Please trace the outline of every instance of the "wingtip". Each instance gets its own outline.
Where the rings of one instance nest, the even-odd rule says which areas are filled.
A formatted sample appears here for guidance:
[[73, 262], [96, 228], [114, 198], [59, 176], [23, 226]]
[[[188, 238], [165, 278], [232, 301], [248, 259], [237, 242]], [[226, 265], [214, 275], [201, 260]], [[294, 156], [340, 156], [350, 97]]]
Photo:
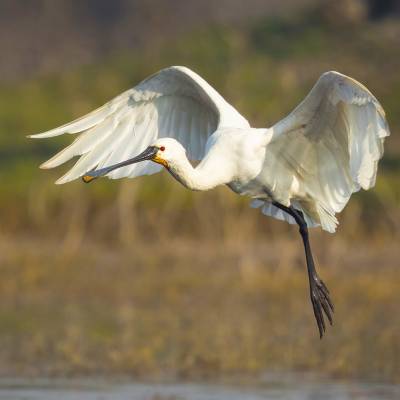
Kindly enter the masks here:
[[54, 157], [46, 161], [41, 164], [40, 164], [39, 168], [44, 170], [51, 169], [58, 166], [60, 164], [54, 164]]
[[49, 169], [51, 168], [48, 166], [47, 167], [47, 162], [42, 163], [40, 166], [39, 164], [39, 168], [44, 170]]
[[67, 180], [65, 175], [63, 175], [54, 182], [57, 185], [61, 185], [69, 181]]
[[32, 139], [40, 139], [50, 137], [46, 134], [48, 133], [46, 131], [45, 133], [33, 134], [26, 135], [27, 138]]

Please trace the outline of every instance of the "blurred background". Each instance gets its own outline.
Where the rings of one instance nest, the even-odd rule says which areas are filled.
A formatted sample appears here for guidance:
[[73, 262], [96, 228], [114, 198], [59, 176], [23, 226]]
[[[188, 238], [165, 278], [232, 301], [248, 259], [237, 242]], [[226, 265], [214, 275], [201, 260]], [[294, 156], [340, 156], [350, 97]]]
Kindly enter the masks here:
[[[400, 232], [400, 2], [396, 0], [246, 0], [167, 0], [80, 0], [1, 0], [0, 5], [0, 274], [0, 376], [126, 375], [140, 378], [215, 379], [231, 376], [253, 376], [268, 371], [303, 371], [337, 377], [400, 382], [399, 246]], [[311, 240], [321, 275], [330, 289], [336, 305], [335, 323], [320, 342], [310, 304], [303, 249], [296, 228], [263, 216], [224, 187], [208, 193], [190, 193], [164, 173], [135, 180], [101, 180], [89, 186], [76, 182], [62, 186], [52, 184], [71, 164], [52, 171], [39, 171], [38, 165], [69, 142], [69, 137], [35, 142], [25, 136], [54, 128], [97, 107], [159, 69], [172, 65], [185, 65], [198, 72], [257, 127], [269, 127], [297, 106], [323, 71], [338, 70], [364, 83], [382, 101], [393, 134], [387, 139], [375, 190], [355, 194], [339, 219], [341, 223], [335, 236], [313, 229]]]

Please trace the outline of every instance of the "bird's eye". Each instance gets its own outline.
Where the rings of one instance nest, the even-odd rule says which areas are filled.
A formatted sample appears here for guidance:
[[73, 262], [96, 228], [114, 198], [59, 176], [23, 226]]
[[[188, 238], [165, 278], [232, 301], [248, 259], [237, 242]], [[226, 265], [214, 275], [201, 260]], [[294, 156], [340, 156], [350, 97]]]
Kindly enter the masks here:
[[164, 145], [163, 147], [162, 145], [160, 148], [161, 151], [164, 151], [165, 149]]

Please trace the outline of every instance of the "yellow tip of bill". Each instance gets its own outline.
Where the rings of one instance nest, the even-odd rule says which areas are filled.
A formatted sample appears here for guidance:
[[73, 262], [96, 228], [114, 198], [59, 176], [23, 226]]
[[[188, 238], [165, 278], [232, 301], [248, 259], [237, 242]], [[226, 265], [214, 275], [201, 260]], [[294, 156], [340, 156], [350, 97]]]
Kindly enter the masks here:
[[82, 178], [83, 182], [88, 183], [89, 183], [97, 177], [94, 177], [89, 175], [86, 175], [82, 176]]

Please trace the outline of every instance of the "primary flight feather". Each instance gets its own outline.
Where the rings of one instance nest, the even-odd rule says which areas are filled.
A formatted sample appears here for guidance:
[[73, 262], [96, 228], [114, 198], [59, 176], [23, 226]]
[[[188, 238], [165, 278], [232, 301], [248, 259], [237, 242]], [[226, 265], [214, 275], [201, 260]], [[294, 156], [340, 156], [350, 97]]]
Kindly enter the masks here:
[[[78, 136], [71, 144], [42, 165], [41, 168], [54, 168], [76, 156], [81, 156], [76, 163], [57, 183], [61, 184], [81, 177], [88, 182], [100, 176], [107, 176], [111, 178], [133, 177], [158, 172], [164, 167], [182, 184], [192, 190], [207, 190], [224, 183], [238, 194], [250, 196], [252, 207], [260, 207], [263, 213], [299, 225], [306, 254], [312, 304], [321, 338], [325, 329], [324, 313], [332, 324], [333, 305], [328, 290], [316, 272], [308, 238], [308, 227], [320, 225], [325, 231], [334, 232], [337, 224], [336, 214], [343, 209], [353, 192], [374, 187], [378, 161], [383, 156], [383, 142], [389, 131], [382, 107], [368, 89], [354, 79], [333, 71], [324, 73], [300, 105], [288, 116], [270, 128], [252, 129], [247, 120], [201, 77], [186, 67], [171, 67], [162, 70], [85, 116], [58, 128], [30, 137], [45, 138], [69, 133]], [[188, 160], [201, 160], [195, 169]]]

